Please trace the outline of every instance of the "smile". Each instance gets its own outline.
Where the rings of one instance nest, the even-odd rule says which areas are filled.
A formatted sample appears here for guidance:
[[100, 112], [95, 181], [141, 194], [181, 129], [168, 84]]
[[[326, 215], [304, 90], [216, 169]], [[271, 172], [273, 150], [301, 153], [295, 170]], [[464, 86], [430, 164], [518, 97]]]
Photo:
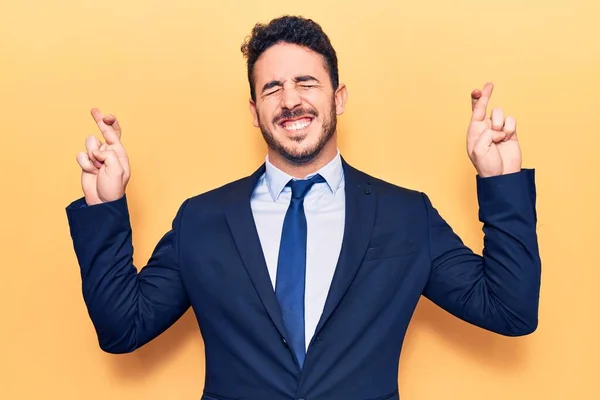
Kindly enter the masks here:
[[295, 132], [304, 129], [310, 125], [312, 123], [313, 119], [312, 117], [304, 117], [299, 119], [293, 120], [286, 120], [279, 124], [284, 129], [288, 131]]

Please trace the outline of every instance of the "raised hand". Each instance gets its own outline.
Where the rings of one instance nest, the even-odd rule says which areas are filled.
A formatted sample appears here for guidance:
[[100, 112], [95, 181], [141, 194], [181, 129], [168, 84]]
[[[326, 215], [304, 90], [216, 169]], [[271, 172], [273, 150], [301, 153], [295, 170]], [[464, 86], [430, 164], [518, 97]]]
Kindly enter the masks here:
[[502, 108], [493, 108], [489, 117], [487, 114], [487, 106], [493, 90], [493, 84], [487, 83], [482, 91], [475, 89], [471, 94], [472, 117], [467, 132], [467, 149], [469, 157], [481, 177], [488, 177], [517, 172], [521, 171], [522, 156], [516, 133], [516, 119], [510, 116], [505, 118]]
[[126, 152], [120, 140], [121, 136], [121, 128], [116, 118], [111, 115], [103, 116], [100, 110], [93, 108], [91, 113], [106, 143], [101, 143], [95, 135], [88, 136], [86, 140], [86, 152], [77, 153], [77, 161], [82, 169], [82, 176], [81, 181], [86, 203], [92, 205], [117, 200], [125, 194], [125, 189], [130, 177], [130, 167]]

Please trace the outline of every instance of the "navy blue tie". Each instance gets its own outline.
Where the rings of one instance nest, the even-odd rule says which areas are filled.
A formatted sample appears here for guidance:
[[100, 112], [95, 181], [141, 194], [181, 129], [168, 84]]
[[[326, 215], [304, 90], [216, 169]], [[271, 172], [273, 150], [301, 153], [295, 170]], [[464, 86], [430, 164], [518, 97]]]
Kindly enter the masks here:
[[326, 181], [321, 175], [316, 175], [308, 180], [292, 180], [288, 183], [292, 191], [291, 201], [284, 220], [277, 267], [276, 290], [276, 295], [280, 305], [284, 322], [289, 338], [288, 344], [295, 353], [301, 369], [304, 363], [305, 355], [305, 302], [305, 280], [307, 237], [307, 225], [304, 210], [304, 198], [314, 183]]

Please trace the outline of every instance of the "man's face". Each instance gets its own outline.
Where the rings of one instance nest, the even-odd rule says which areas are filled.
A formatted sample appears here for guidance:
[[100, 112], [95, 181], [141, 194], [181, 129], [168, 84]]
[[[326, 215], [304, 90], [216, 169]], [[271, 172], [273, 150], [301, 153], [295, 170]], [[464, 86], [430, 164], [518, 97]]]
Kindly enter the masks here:
[[337, 115], [343, 113], [346, 96], [346, 88], [341, 84], [337, 91], [333, 89], [324, 59], [321, 55], [306, 48], [290, 44], [278, 44], [271, 47], [262, 54], [255, 64], [254, 73], [256, 101], [250, 101], [250, 108], [254, 118], [254, 125], [260, 128], [268, 147], [278, 155], [293, 163], [300, 164], [312, 161], [324, 148], [337, 146], [335, 140], [330, 140], [335, 136]]

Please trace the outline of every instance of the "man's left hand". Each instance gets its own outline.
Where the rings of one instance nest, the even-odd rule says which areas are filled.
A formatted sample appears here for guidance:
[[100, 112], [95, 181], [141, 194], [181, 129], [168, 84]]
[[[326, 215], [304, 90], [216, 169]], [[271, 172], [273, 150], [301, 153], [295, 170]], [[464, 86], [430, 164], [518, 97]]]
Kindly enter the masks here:
[[480, 177], [487, 177], [518, 172], [521, 170], [522, 156], [516, 132], [516, 121], [514, 117], [509, 116], [505, 118], [504, 111], [500, 108], [492, 108], [491, 115], [487, 116], [487, 106], [494, 87], [492, 83], [487, 83], [482, 90], [476, 89], [471, 94], [472, 115], [467, 134], [467, 148], [468, 154]]

